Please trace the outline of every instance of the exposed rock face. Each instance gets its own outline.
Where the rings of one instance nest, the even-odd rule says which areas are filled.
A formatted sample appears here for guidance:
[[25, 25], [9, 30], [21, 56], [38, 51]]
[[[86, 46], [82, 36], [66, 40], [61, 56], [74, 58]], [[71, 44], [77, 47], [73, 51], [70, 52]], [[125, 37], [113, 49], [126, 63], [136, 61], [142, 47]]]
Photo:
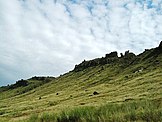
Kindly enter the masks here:
[[154, 52], [153, 50], [152, 55], [156, 56], [160, 54], [162, 54], [162, 41], [161, 41], [158, 47], [154, 49]]
[[112, 52], [108, 54], [107, 53], [105, 57], [108, 58], [118, 57], [118, 53], [115, 51], [113, 52]]
[[161, 40], [159, 47], [162, 48], [162, 42]]
[[121, 57], [124, 57], [123, 53], [120, 53]]
[[93, 60], [85, 61], [85, 60], [81, 63], [79, 65], [75, 65], [74, 71], [75, 70], [76, 71], [80, 71], [86, 69], [86, 68], [95, 66], [109, 64], [113, 64], [113, 63], [118, 61], [119, 60], [118, 55], [119, 54], [115, 51], [113, 52], [112, 52], [108, 54], [105, 55], [105, 57], [99, 58]]
[[118, 64], [116, 63], [121, 62], [127, 65], [130, 64], [131, 61], [135, 59], [134, 58], [137, 56], [135, 54], [131, 53], [128, 51], [125, 52], [125, 55], [122, 55], [122, 58], [118, 57], [118, 53], [115, 51], [113, 52], [112, 52], [108, 54], [105, 55], [105, 57], [94, 59], [95, 60], [85, 61], [85, 60], [81, 63], [80, 64], [75, 66], [74, 71], [80, 71], [86, 69], [86, 68], [100, 65], [111, 64], [116, 64], [114, 63]]
[[129, 50], [127, 51], [125, 51], [125, 56], [129, 55]]
[[128, 51], [126, 51], [124, 57], [125, 58], [133, 58], [137, 56], [135, 54]]

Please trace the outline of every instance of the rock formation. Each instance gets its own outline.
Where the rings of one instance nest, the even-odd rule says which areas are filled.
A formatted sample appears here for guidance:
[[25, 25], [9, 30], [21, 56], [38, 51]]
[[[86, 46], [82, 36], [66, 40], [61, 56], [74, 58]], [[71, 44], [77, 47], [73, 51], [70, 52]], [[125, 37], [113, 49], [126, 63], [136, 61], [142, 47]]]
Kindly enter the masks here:
[[110, 53], [105, 55], [106, 58], [111, 58], [118, 57], [118, 53], [115, 51]]

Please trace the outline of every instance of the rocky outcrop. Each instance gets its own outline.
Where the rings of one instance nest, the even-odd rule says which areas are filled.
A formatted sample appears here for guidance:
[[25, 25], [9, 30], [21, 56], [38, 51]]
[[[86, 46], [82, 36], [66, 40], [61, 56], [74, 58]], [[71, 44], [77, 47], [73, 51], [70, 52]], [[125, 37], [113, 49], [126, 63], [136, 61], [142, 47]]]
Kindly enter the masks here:
[[159, 47], [160, 48], [162, 48], [162, 42], [161, 40]]
[[159, 45], [158, 49], [160, 52], [158, 53], [162, 53], [162, 40]]
[[116, 62], [118, 59], [118, 54], [115, 50], [114, 52], [112, 52], [108, 54], [105, 55], [105, 57], [99, 58], [92, 60], [86, 61], [84, 60], [81, 64], [77, 65], [75, 65], [74, 71], [80, 71], [86, 69], [86, 68], [95, 66], [99, 65], [110, 64]]
[[[110, 53], [105, 55], [105, 57], [99, 58], [93, 60], [85, 61], [85, 60], [81, 63], [80, 64], [75, 66], [74, 71], [80, 71], [86, 69], [86, 68], [95, 66], [109, 64], [113, 64], [119, 62], [121, 60], [118, 56], [118, 53], [115, 51]], [[128, 50], [123, 57], [128, 58], [126, 59], [131, 58], [134, 56], [136, 56], [132, 53], [128, 53], [130, 52]]]
[[161, 41], [158, 47], [154, 49], [152, 53], [150, 55], [155, 57], [159, 55], [160, 54], [162, 54], [162, 41]]
[[124, 56], [122, 57], [126, 59], [131, 59], [136, 57], [136, 55], [134, 53], [130, 52], [128, 51], [130, 50], [126, 51]]
[[130, 52], [129, 51], [129, 50], [124, 53], [126, 54], [122, 54], [122, 52], [120, 57], [118, 57], [118, 53], [115, 51], [105, 55], [105, 57], [99, 58], [93, 60], [85, 61], [85, 60], [81, 63], [80, 64], [75, 66], [74, 71], [80, 71], [86, 69], [86, 68], [100, 65], [111, 64], [115, 64], [119, 65], [123, 68], [133, 64], [139, 61], [144, 60], [148, 60], [146, 59], [151, 58], [153, 59], [157, 57], [162, 54], [162, 40], [157, 48], [149, 49], [150, 50], [146, 49], [144, 52], [137, 56], [134, 53]]
[[118, 53], [115, 51], [113, 52], [112, 52], [108, 54], [105, 55], [105, 58], [111, 58], [118, 57]]

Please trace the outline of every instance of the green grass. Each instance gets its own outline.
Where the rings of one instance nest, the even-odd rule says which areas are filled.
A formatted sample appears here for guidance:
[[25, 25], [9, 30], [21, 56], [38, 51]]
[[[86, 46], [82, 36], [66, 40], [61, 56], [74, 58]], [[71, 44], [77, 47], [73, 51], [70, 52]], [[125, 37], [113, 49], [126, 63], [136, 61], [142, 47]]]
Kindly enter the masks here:
[[135, 121], [154, 122], [158, 122], [162, 121], [162, 101], [148, 101], [144, 100], [146, 101], [136, 101], [121, 103], [115, 104], [117, 103], [111, 103], [97, 107], [83, 107], [77, 108], [70, 110], [66, 110], [57, 115], [53, 114], [50, 114], [46, 113], [40, 116], [36, 115], [32, 115], [28, 121], [31, 122], [75, 122], [118, 122]]
[[[102, 104], [113, 103], [118, 103], [130, 101], [136, 101], [144, 99], [156, 100], [162, 98], [162, 80], [160, 76], [162, 71], [161, 69], [157, 69], [152, 71], [153, 72], [145, 71], [141, 74], [127, 73], [129, 77], [125, 78], [124, 72], [115, 76], [109, 73], [110, 69], [105, 67], [105, 71], [104, 69], [101, 73], [97, 73], [100, 68], [96, 67], [80, 72], [74, 73], [72, 72], [66, 75], [62, 76], [56, 80], [47, 84], [43, 85], [23, 94], [13, 96], [14, 90], [1, 93], [5, 99], [0, 99], [0, 114], [1, 112], [0, 118], [2, 117], [11, 121], [15, 121], [28, 118], [30, 116], [35, 113], [40, 116], [43, 112], [49, 113], [53, 112], [57, 114], [61, 112], [64, 109], [72, 109], [77, 107], [94, 106], [98, 107]], [[96, 95], [93, 95], [94, 90], [100, 94]], [[11, 95], [14, 97], [7, 97], [4, 95]], [[50, 118], [51, 116], [46, 115], [47, 118]], [[93, 77], [90, 76], [94, 73]], [[57, 95], [55, 94], [60, 93]]]

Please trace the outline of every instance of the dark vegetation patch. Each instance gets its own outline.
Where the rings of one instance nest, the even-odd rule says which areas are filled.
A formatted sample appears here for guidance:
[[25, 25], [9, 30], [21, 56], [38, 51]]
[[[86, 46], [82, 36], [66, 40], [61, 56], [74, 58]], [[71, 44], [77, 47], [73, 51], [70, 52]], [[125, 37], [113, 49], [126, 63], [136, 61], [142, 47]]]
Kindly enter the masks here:
[[20, 79], [22, 80], [18, 80], [15, 84], [9, 86], [9, 89], [14, 89], [20, 87], [24, 87], [29, 85], [29, 82], [26, 80]]
[[[9, 85], [0, 87], [0, 92], [3, 92], [9, 90], [16, 89], [18, 90], [16, 90], [17, 94], [17, 95], [25, 93], [36, 88], [37, 87], [38, 87], [42, 85], [50, 82], [54, 79], [56, 78], [54, 77], [39, 77], [35, 76], [31, 78], [26, 80], [22, 79], [15, 82], [17, 83]], [[17, 89], [18, 87], [20, 89]]]
[[0, 92], [6, 91], [12, 89], [10, 90], [20, 87], [24, 87], [29, 85], [29, 84], [28, 80], [24, 80], [22, 79], [17, 81], [15, 82], [17, 83], [9, 85], [0, 87]]
[[41, 76], [37, 77], [39, 76], [35, 76], [31, 78], [28, 80], [33, 80], [42, 81], [43, 83], [47, 83], [51, 81], [53, 79], [55, 79], [55, 77], [46, 76], [48, 77]]

